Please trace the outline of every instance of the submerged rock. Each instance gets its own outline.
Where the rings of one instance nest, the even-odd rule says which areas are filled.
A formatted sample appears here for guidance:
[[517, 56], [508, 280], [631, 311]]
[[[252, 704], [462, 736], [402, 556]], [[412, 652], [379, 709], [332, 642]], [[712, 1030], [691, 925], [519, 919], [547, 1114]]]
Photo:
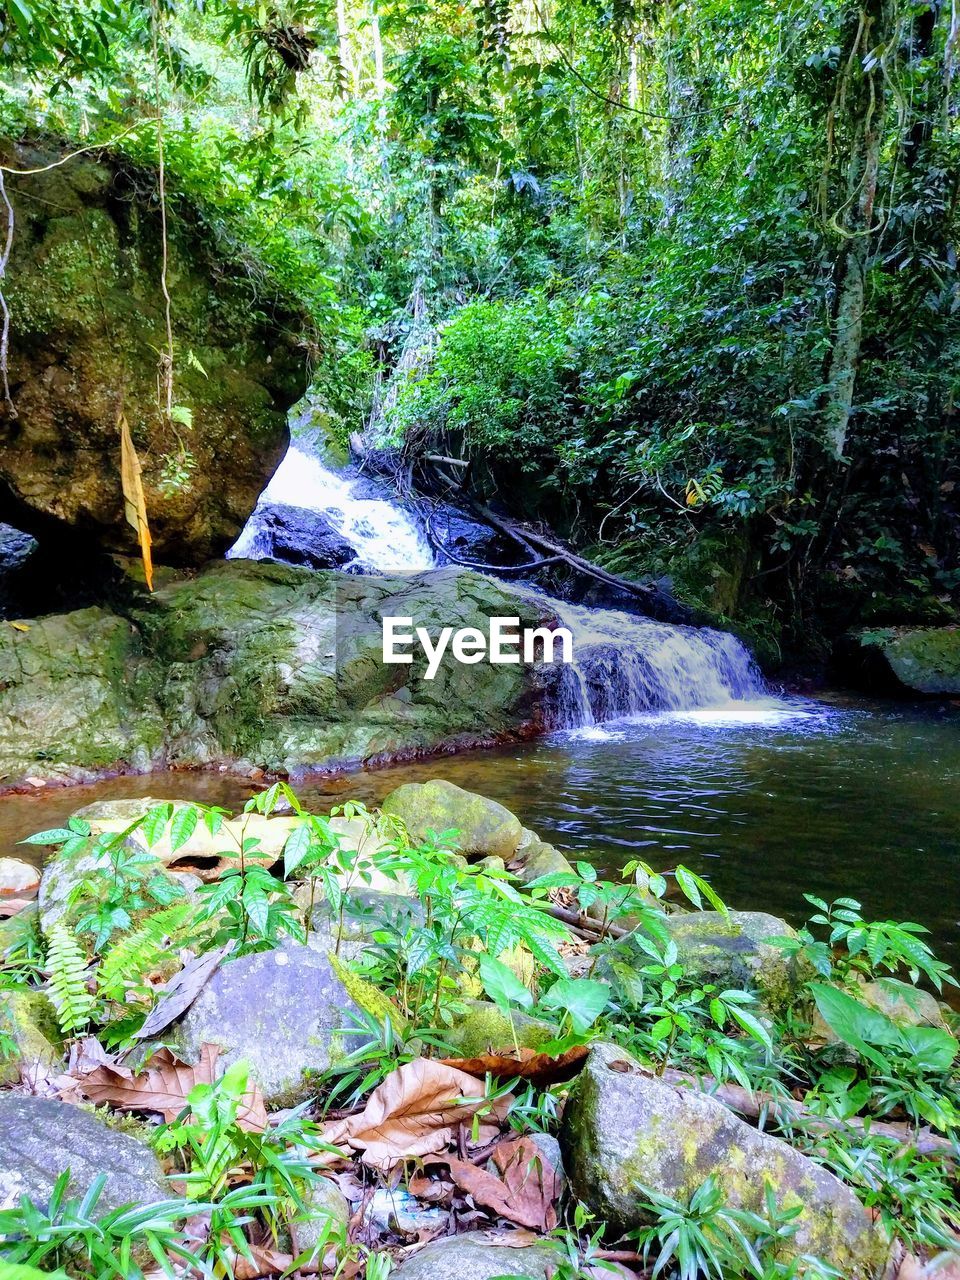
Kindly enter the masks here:
[[381, 806], [384, 813], [401, 820], [414, 841], [419, 843], [425, 841], [430, 831], [439, 834], [455, 828], [458, 833], [456, 843], [458, 851], [468, 857], [496, 856], [508, 860], [514, 856], [521, 842], [523, 830], [520, 820], [501, 804], [441, 779], [433, 779], [425, 783], [406, 783], [388, 795]]
[[528, 1277], [532, 1280], [547, 1280], [558, 1268], [563, 1258], [557, 1247], [546, 1241], [512, 1247], [503, 1241], [503, 1233], [478, 1231], [450, 1237], [435, 1241], [402, 1262], [390, 1275], [397, 1280], [494, 1280], [498, 1277]]
[[184, 1061], [197, 1062], [204, 1042], [218, 1045], [224, 1050], [217, 1063], [222, 1070], [242, 1059], [249, 1063], [252, 1077], [260, 1087], [269, 1105], [287, 1107], [314, 1095], [317, 1077], [363, 1042], [361, 1036], [343, 1034], [357, 1025], [360, 1012], [324, 951], [287, 939], [279, 948], [240, 957], [219, 967], [183, 1018], [164, 1038]]
[[884, 693], [960, 696], [960, 626], [921, 628], [886, 628], [863, 630], [849, 634], [838, 644], [837, 657], [842, 671], [859, 685], [869, 690]]
[[157, 406], [157, 358], [166, 345], [164, 307], [159, 278], [161, 238], [155, 174], [107, 152], [59, 165], [65, 149], [6, 144], [4, 160], [18, 169], [43, 170], [7, 183], [17, 222], [6, 282], [11, 314], [9, 377], [15, 413], [0, 442], [1, 510], [20, 530], [66, 540], [81, 535], [110, 550], [137, 553], [136, 533], [126, 522], [119, 478], [118, 411], [122, 404], [141, 462], [155, 558], [168, 563], [199, 564], [233, 543], [281, 456], [288, 439], [286, 413], [306, 389], [306, 360], [297, 340], [304, 320], [288, 300], [262, 295], [263, 283], [212, 250], [201, 217], [180, 198], [168, 212], [170, 278], [176, 281], [173, 320], [177, 354], [175, 370], [176, 405], [184, 407], [174, 431]]
[[101, 1214], [129, 1204], [146, 1205], [170, 1198], [159, 1162], [147, 1143], [119, 1130], [88, 1110], [50, 1099], [4, 1093], [0, 1095], [0, 1209], [14, 1206], [24, 1194], [42, 1207], [47, 1204], [57, 1178], [68, 1168], [71, 1174], [69, 1195], [82, 1196], [94, 1179], [103, 1172], [107, 1178], [95, 1212]]
[[643, 1202], [647, 1190], [685, 1203], [709, 1176], [716, 1180], [731, 1206], [765, 1214], [765, 1189], [772, 1186], [779, 1208], [802, 1207], [797, 1233], [781, 1245], [787, 1255], [806, 1253], [825, 1259], [848, 1280], [871, 1280], [882, 1275], [890, 1244], [851, 1190], [820, 1165], [777, 1138], [753, 1129], [714, 1099], [696, 1090], [670, 1085], [645, 1072], [629, 1054], [613, 1045], [595, 1044], [567, 1104], [561, 1138], [566, 1171], [575, 1194], [617, 1231], [627, 1231], [651, 1221]]

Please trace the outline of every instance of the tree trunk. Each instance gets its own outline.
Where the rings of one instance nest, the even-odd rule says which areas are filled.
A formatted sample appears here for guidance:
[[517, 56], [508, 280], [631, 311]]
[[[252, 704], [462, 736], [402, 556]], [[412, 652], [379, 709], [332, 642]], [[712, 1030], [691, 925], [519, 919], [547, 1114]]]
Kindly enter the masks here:
[[[838, 281], [834, 312], [833, 339], [825, 373], [824, 438], [829, 454], [838, 461], [844, 459], [862, 344], [866, 279], [873, 241], [879, 228], [873, 225], [884, 121], [884, 73], [880, 55], [874, 52], [893, 30], [890, 16], [891, 0], [869, 0], [862, 12], [841, 73], [849, 82], [838, 92], [838, 100], [849, 104], [847, 124], [851, 137], [847, 167], [846, 198], [840, 212], [833, 215], [831, 224], [844, 240], [835, 273]], [[830, 125], [840, 131], [843, 120], [833, 120]]]

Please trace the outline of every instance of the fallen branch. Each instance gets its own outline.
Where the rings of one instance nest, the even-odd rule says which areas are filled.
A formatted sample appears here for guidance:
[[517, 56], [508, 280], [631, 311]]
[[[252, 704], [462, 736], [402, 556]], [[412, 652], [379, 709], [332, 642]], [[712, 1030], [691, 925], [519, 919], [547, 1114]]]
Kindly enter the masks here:
[[781, 1129], [796, 1126], [815, 1132], [827, 1133], [847, 1129], [889, 1137], [914, 1150], [920, 1155], [938, 1156], [955, 1162], [958, 1154], [954, 1143], [926, 1128], [914, 1131], [908, 1124], [856, 1118], [842, 1120], [813, 1113], [800, 1102], [776, 1097], [764, 1092], [753, 1092], [735, 1084], [719, 1082], [708, 1076], [698, 1078], [687, 1072], [667, 1068], [661, 1078], [666, 1082], [695, 1088], [715, 1098], [730, 1109], [749, 1119], [758, 1120], [763, 1113], [771, 1117]]
[[609, 921], [604, 925], [589, 916], [550, 903], [545, 909], [555, 918], [584, 934], [593, 935], [597, 940], [610, 936], [618, 938], [627, 936], [632, 930]]
[[435, 533], [432, 526], [432, 517], [427, 517], [425, 523], [428, 539], [434, 548], [455, 564], [476, 570], [504, 575], [525, 572], [541, 568], [561, 561], [561, 556], [552, 556], [524, 562], [518, 565], [495, 565], [490, 563], [470, 561], [457, 556]]

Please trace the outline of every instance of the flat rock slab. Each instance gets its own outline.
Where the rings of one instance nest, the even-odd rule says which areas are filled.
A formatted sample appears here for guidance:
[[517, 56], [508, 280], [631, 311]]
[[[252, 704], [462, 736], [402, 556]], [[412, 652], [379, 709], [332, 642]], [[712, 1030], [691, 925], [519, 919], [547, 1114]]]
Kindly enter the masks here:
[[479, 1231], [435, 1241], [403, 1262], [391, 1275], [396, 1280], [491, 1280], [495, 1277], [508, 1276], [528, 1277], [532, 1280], [547, 1280], [558, 1268], [562, 1259], [557, 1249], [543, 1241], [512, 1248], [502, 1242], [503, 1233]]
[[287, 940], [280, 947], [230, 960], [215, 972], [167, 1041], [185, 1061], [197, 1062], [203, 1043], [218, 1044], [224, 1052], [218, 1061], [223, 1070], [240, 1059], [247, 1062], [268, 1103], [277, 1106], [291, 1106], [315, 1094], [317, 1077], [361, 1043], [359, 1036], [344, 1036], [344, 1031], [356, 1025], [351, 1016], [361, 1014], [332, 966], [326, 950]]
[[616, 1230], [627, 1231], [650, 1221], [644, 1198], [648, 1190], [686, 1203], [709, 1176], [715, 1178], [730, 1205], [765, 1215], [765, 1188], [772, 1186], [780, 1209], [802, 1206], [796, 1232], [783, 1249], [820, 1256], [839, 1270], [846, 1280], [871, 1280], [884, 1274], [889, 1247], [852, 1190], [820, 1165], [777, 1138], [752, 1128], [714, 1099], [698, 1091], [669, 1085], [646, 1072], [628, 1053], [611, 1044], [594, 1045], [567, 1105], [562, 1141], [566, 1171], [575, 1194]]
[[107, 1175], [97, 1212], [106, 1212], [130, 1204], [151, 1204], [170, 1197], [160, 1165], [151, 1148], [144, 1142], [109, 1125], [85, 1109], [54, 1100], [2, 1093], [0, 1097], [0, 1208], [14, 1207], [24, 1194], [42, 1207], [47, 1204], [57, 1179], [66, 1168], [71, 1170], [70, 1195], [82, 1197], [95, 1177], [102, 1173]]

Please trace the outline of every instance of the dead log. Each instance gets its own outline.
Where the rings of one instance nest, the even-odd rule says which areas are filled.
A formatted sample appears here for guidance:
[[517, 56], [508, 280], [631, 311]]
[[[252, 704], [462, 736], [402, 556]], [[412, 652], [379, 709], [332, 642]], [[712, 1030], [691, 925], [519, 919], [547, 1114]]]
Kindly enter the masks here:
[[897, 1140], [902, 1146], [912, 1148], [920, 1155], [940, 1157], [955, 1162], [958, 1153], [954, 1143], [926, 1128], [914, 1130], [907, 1124], [855, 1118], [843, 1120], [816, 1114], [795, 1100], [775, 1097], [769, 1093], [751, 1091], [735, 1084], [719, 1082], [709, 1076], [698, 1077], [688, 1072], [667, 1067], [660, 1078], [669, 1083], [691, 1087], [717, 1099], [730, 1109], [750, 1120], [759, 1120], [762, 1114], [768, 1116], [783, 1130], [793, 1126], [824, 1133], [853, 1129], [863, 1133], [868, 1132]]

